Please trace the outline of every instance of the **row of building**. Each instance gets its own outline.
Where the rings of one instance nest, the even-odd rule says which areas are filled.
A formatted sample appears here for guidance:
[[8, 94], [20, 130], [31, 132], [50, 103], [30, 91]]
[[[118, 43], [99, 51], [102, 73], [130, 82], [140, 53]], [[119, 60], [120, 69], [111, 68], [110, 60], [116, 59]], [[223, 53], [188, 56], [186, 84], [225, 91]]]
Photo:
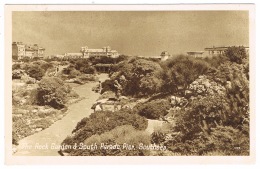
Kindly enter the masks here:
[[105, 47], [98, 49], [91, 49], [87, 47], [89, 46], [83, 46], [85, 47], [81, 47], [81, 49], [79, 53], [66, 53], [62, 55], [58, 54], [45, 57], [49, 59], [56, 58], [63, 60], [73, 59], [84, 58], [90, 58], [94, 57], [95, 58], [99, 58], [106, 57], [115, 58], [119, 57], [119, 53], [115, 50], [112, 50], [110, 46]]
[[[200, 58], [213, 57], [221, 55], [225, 53], [225, 51], [231, 46], [222, 46], [218, 47], [212, 46], [214, 47], [209, 47], [204, 49], [204, 51], [191, 51], [187, 52], [188, 56], [191, 56], [196, 58]], [[244, 47], [246, 51], [247, 54], [249, 54], [249, 47]]]
[[[112, 50], [109, 46], [98, 49], [92, 49], [88, 48], [88, 46], [81, 47], [81, 48], [80, 52], [76, 53], [70, 53], [60, 54], [48, 56], [45, 57], [44, 52], [45, 52], [45, 48], [39, 47], [38, 44], [28, 45], [29, 44], [24, 44], [21, 42], [13, 42], [12, 45], [12, 53], [13, 59], [18, 60], [28, 57], [30, 59], [37, 57], [41, 59], [45, 58], [47, 59], [51, 59], [56, 58], [61, 60], [65, 60], [83, 58], [99, 58], [106, 57], [115, 58], [119, 57], [119, 53], [115, 50]], [[209, 48], [205, 48], [204, 51], [191, 51], [187, 52], [188, 56], [198, 58], [213, 57], [224, 54], [225, 52], [228, 48], [228, 46], [225, 46], [217, 47], [214, 46]], [[167, 51], [163, 51], [160, 55], [156, 56], [137, 56], [140, 57], [147, 58], [151, 58], [163, 61], [167, 60], [170, 56], [170, 55]], [[245, 47], [247, 53], [249, 53], [249, 47]]]
[[12, 58], [16, 60], [20, 60], [27, 57], [27, 58], [31, 59], [36, 58], [36, 57], [41, 59], [45, 58], [48, 59], [55, 58], [67, 60], [70, 59], [85, 58], [89, 58], [93, 57], [97, 58], [108, 57], [115, 58], [119, 57], [119, 53], [115, 50], [112, 50], [111, 47], [107, 46], [100, 49], [89, 49], [87, 46], [81, 47], [81, 49], [79, 53], [69, 53], [53, 55], [49, 56], [45, 56], [45, 49], [41, 47], [38, 46], [38, 44], [28, 45], [30, 44], [25, 44], [21, 42], [13, 42], [12, 45]]

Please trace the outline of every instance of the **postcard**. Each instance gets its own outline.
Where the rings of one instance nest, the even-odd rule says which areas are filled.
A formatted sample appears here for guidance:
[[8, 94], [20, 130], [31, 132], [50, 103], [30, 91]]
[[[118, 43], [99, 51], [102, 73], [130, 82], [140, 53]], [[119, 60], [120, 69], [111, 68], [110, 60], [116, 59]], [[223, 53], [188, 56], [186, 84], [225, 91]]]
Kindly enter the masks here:
[[177, 164], [253, 164], [255, 160], [255, 65], [255, 12], [253, 4], [195, 4], [191, 5], [5, 5], [5, 12], [5, 103], [6, 107], [5, 116], [5, 164]]

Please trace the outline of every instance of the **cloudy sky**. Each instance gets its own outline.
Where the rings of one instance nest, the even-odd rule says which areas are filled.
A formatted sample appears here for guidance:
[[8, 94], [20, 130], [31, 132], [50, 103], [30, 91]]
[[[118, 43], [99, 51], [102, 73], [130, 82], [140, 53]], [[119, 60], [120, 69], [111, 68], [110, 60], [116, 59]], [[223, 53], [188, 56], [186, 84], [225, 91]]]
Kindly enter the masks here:
[[12, 23], [12, 41], [20, 41], [29, 44], [37, 43], [42, 47], [46, 48], [46, 55], [57, 54], [62, 54], [68, 52], [79, 52], [82, 46], [87, 46], [90, 48], [99, 48], [110, 45], [112, 49], [116, 49], [120, 54], [149, 56], [152, 55], [158, 55], [165, 50], [174, 55], [184, 53], [188, 51], [200, 51], [207, 47], [229, 45], [240, 45], [249, 46], [249, 27], [248, 12], [240, 11], [175, 11], [167, 12], [162, 12], [13, 12]]

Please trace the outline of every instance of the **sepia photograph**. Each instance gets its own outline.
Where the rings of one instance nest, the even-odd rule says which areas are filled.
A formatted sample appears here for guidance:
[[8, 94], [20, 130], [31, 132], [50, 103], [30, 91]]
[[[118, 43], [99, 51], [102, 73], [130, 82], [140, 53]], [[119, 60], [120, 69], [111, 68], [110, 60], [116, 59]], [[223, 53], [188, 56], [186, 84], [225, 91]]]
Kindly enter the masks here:
[[83, 156], [140, 156], [183, 157], [208, 156], [251, 157], [254, 152], [251, 141], [254, 136], [252, 119], [254, 112], [251, 108], [251, 82], [252, 68], [250, 64], [254, 59], [254, 45], [249, 37], [254, 33], [252, 26], [254, 20], [251, 5], [228, 5], [204, 7], [200, 5], [194, 8], [175, 5], [174, 7], [144, 6], [137, 9], [117, 6], [112, 10], [111, 6], [93, 7], [77, 10], [74, 5], [69, 9], [56, 6], [58, 10], [50, 5], [46, 8], [44, 4], [35, 10], [33, 6], [9, 5], [8, 10], [9, 35], [5, 48], [10, 51], [4, 56], [9, 59], [10, 79], [10, 109], [7, 116], [7, 131], [10, 135], [6, 141], [11, 145], [11, 149], [6, 149], [10, 157], [33, 156]]

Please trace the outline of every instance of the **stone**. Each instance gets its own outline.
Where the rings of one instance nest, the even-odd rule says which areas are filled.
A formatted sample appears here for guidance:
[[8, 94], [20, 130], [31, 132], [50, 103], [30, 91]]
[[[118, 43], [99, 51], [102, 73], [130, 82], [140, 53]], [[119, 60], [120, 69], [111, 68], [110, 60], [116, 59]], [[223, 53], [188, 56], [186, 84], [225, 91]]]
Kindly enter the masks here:
[[42, 131], [42, 128], [36, 128], [35, 131], [37, 132]]

